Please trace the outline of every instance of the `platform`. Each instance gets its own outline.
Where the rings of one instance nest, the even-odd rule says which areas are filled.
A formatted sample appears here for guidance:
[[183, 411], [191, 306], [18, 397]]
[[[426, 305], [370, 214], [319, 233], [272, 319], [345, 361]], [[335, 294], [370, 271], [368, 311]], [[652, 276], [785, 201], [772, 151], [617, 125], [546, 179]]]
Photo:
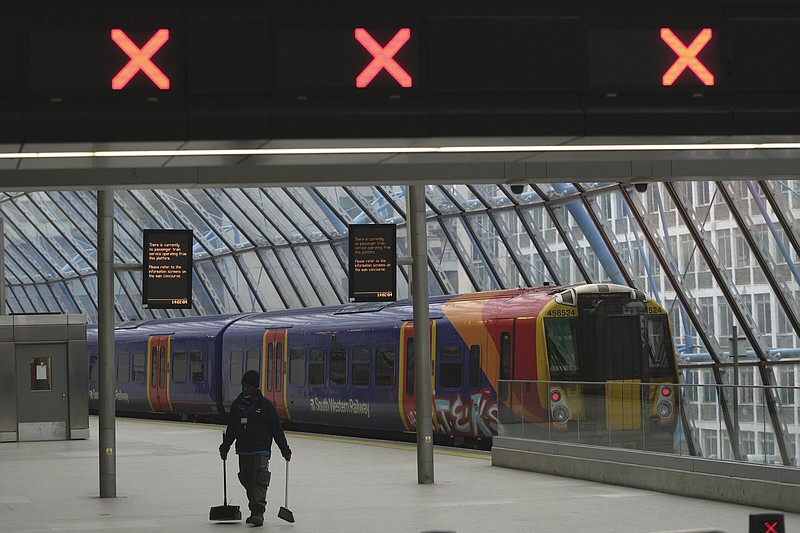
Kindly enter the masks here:
[[[225, 532], [249, 530], [294, 533], [350, 533], [448, 531], [463, 533], [490, 532], [637, 533], [691, 530], [746, 532], [749, 514], [768, 510], [491, 466], [490, 453], [436, 448], [434, 460], [435, 484], [418, 485], [415, 445], [288, 432], [287, 436], [294, 455], [290, 466], [289, 507], [297, 521], [292, 525], [276, 517], [284, 498], [284, 461], [278, 457], [270, 464], [273, 472], [264, 527], [256, 529], [244, 523], [222, 524], [208, 522], [208, 508], [222, 504], [222, 465], [217, 452], [223, 427], [216, 426], [123, 419], [117, 419], [117, 498], [99, 499], [97, 417], [90, 418], [90, 440], [12, 443], [0, 443], [0, 532], [103, 531]], [[236, 461], [228, 461], [228, 496], [246, 512], [246, 495], [236, 479]], [[786, 531], [800, 531], [800, 514], [785, 514]]]

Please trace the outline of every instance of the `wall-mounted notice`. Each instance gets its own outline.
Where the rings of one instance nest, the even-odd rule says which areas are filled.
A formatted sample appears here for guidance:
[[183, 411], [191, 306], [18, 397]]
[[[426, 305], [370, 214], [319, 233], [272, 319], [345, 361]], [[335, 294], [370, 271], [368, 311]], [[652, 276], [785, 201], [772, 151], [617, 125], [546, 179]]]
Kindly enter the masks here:
[[192, 307], [192, 257], [193, 235], [192, 230], [146, 229], [143, 233], [143, 281], [142, 294], [144, 307], [154, 309], [188, 309]]
[[353, 302], [384, 301], [396, 301], [396, 224], [358, 224], [349, 226], [349, 299]]

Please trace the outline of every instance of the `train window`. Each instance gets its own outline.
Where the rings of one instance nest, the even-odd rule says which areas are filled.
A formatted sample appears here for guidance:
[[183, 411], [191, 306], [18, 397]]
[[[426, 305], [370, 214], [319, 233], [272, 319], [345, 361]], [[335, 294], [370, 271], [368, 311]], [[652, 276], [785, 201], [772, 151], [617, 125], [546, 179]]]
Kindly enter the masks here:
[[99, 368], [98, 367], [98, 355], [89, 355], [89, 381], [98, 381]]
[[330, 382], [334, 385], [345, 385], [347, 381], [347, 353], [346, 349], [331, 349], [330, 354]]
[[275, 357], [276, 369], [276, 374], [275, 392], [281, 392], [282, 374], [282, 365], [283, 357], [282, 344], [277, 342], [276, 347]]
[[579, 369], [577, 354], [577, 318], [550, 318], [544, 320], [544, 325], [549, 366], [551, 380], [557, 381], [573, 379], [579, 375]]
[[190, 366], [191, 382], [205, 382], [205, 354], [200, 352], [192, 352], [190, 356]]
[[312, 385], [323, 385], [325, 381], [325, 353], [323, 349], [311, 349], [309, 356], [309, 383]]
[[129, 383], [129, 366], [130, 356], [127, 352], [122, 354], [118, 354], [117, 358], [116, 379], [117, 383]]
[[[501, 332], [500, 343], [500, 371], [499, 380], [511, 380], [511, 341], [509, 332], [503, 331], [505, 332]], [[509, 382], [498, 383], [498, 395], [501, 401], [506, 401], [508, 398]]]
[[290, 348], [290, 362], [289, 373], [290, 383], [293, 385], [305, 385], [305, 350], [300, 348]]
[[132, 381], [136, 383], [143, 383], [145, 380], [145, 360], [146, 358], [144, 353], [134, 353], [132, 357]]
[[393, 387], [395, 378], [395, 352], [394, 347], [386, 346], [376, 348], [376, 367], [375, 376], [376, 385], [382, 387]]
[[268, 343], [267, 346], [266, 379], [266, 389], [269, 393], [272, 391], [274, 360], [274, 346], [272, 343]]
[[187, 367], [186, 352], [174, 352], [172, 358], [172, 381], [178, 383], [185, 383], [187, 371]]
[[157, 384], [158, 372], [158, 346], [153, 346], [151, 352], [151, 359], [150, 363], [151, 367], [150, 372], [150, 384], [151, 388], [156, 388]]
[[244, 352], [239, 350], [231, 352], [230, 373], [230, 382], [239, 384], [243, 375], [244, 357]]
[[370, 382], [370, 353], [368, 348], [364, 347], [358, 347], [353, 350], [352, 370], [351, 368], [353, 386], [369, 386]]
[[479, 345], [472, 345], [470, 348], [469, 373], [469, 387], [472, 389], [476, 389], [480, 387], [480, 359], [481, 351]]
[[673, 374], [673, 354], [671, 344], [668, 342], [671, 337], [669, 333], [668, 324], [666, 315], [649, 316], [647, 321], [648, 331], [649, 375], [652, 377], [671, 377]]
[[457, 345], [443, 345], [440, 349], [440, 357], [439, 364], [440, 368], [439, 381], [439, 385], [444, 388], [461, 388], [463, 381], [463, 350], [461, 346]]
[[247, 351], [246, 356], [246, 365], [245, 370], [247, 371], [251, 370], [260, 371], [260, 367], [261, 351], [258, 349], [252, 349]]
[[407, 342], [406, 357], [406, 375], [405, 394], [412, 397], [415, 393], [415, 379], [414, 364], [415, 360], [414, 351], [414, 338], [409, 338]]
[[159, 346], [159, 383], [158, 387], [162, 390], [166, 384], [166, 352], [164, 346]]

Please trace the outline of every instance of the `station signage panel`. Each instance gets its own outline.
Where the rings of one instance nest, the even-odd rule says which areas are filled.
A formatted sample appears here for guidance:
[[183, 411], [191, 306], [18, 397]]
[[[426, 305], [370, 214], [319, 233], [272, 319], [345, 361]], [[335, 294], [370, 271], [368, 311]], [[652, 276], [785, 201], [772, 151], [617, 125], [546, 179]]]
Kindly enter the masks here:
[[143, 307], [151, 309], [190, 309], [192, 305], [192, 294], [193, 234], [192, 230], [176, 229], [144, 229], [143, 234], [143, 285], [142, 289]]
[[349, 226], [349, 298], [351, 302], [396, 301], [396, 224], [355, 224]]
[[734, 16], [723, 9], [709, 9], [698, 14], [674, 11], [668, 6], [648, 14], [619, 7], [601, 10], [516, 4], [499, 11], [454, 8], [445, 14], [435, 7], [389, 5], [365, 11], [363, 4], [349, 3], [316, 7], [238, 2], [191, 11], [177, 6], [127, 6], [110, 11], [105, 4], [88, 2], [85, 17], [61, 7], [62, 16], [24, 2], [0, 22], [0, 112], [0, 142], [20, 142], [399, 137], [483, 135], [547, 135], [696, 134], [708, 130], [738, 134], [794, 131], [800, 108], [795, 94], [800, 88], [800, 55], [791, 53], [800, 34], [800, 11], [787, 5], [766, 14], [745, 8]]
[[[597, 85], [638, 86], [661, 90], [680, 85], [717, 86], [721, 75], [721, 31], [708, 26], [653, 26], [646, 28], [582, 28], [577, 21], [524, 20], [494, 21], [435, 20], [424, 34], [416, 21], [381, 27], [353, 24], [322, 28], [276, 27], [274, 41], [266, 36], [268, 26], [240, 26], [251, 34], [236, 40], [249, 50], [239, 49], [224, 39], [228, 32], [220, 31], [214, 47], [193, 40], [201, 31], [187, 33], [165, 25], [139, 25], [127, 29], [124, 24], [82, 30], [31, 29], [29, 59], [31, 89], [35, 91], [81, 90], [113, 92], [147, 91], [169, 93], [205, 93], [204, 83], [217, 85], [224, 92], [224, 80], [230, 76], [229, 92], [236, 93], [243, 81], [252, 76], [256, 88], [280, 94], [288, 90], [348, 90], [357, 95], [367, 89], [409, 90], [422, 88], [434, 91], [455, 92], [486, 90], [517, 91], [578, 90]], [[269, 89], [264, 81], [272, 70]], [[251, 91], [254, 83], [242, 84]]]

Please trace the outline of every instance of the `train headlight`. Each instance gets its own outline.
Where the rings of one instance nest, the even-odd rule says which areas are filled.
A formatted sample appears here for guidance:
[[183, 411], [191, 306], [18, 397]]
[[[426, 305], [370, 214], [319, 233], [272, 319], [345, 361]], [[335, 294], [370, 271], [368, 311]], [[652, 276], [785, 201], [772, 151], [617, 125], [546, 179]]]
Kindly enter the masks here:
[[663, 384], [660, 388], [659, 397], [656, 407], [656, 414], [662, 419], [667, 419], [671, 417], [674, 411], [673, 400], [673, 391], [671, 387]]
[[552, 420], [560, 424], [567, 423], [570, 417], [570, 412], [567, 406], [562, 392], [557, 389], [552, 389], [549, 391], [550, 409]]

